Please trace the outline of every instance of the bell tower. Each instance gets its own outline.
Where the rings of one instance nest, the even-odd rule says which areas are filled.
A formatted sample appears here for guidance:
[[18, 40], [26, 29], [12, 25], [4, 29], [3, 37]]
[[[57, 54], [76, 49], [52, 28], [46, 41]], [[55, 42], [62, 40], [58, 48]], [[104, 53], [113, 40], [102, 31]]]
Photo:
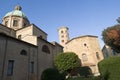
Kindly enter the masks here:
[[69, 33], [68, 32], [69, 28], [64, 26], [62, 27], [61, 27], [58, 29], [59, 39], [60, 44], [64, 47], [66, 42], [70, 41], [69, 40]]

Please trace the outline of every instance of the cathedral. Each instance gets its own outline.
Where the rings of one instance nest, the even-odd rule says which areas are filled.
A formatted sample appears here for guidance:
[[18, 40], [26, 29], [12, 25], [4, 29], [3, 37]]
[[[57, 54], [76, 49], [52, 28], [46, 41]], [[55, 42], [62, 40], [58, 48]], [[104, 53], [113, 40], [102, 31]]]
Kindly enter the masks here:
[[22, 12], [22, 7], [18, 5], [16, 5], [13, 11], [6, 13], [2, 20], [2, 24], [0, 24], [0, 80], [40, 80], [41, 75], [42, 71], [48, 68], [53, 67], [53, 62], [54, 56], [58, 53], [63, 52], [63, 47], [56, 42], [48, 42], [47, 39], [47, 33], [42, 30], [34, 24], [30, 24], [30, 22], [26, 15]]
[[64, 52], [72, 52], [76, 53], [81, 61], [83, 67], [84, 66], [89, 66], [91, 70], [93, 75], [96, 76], [100, 75], [98, 67], [98, 62], [99, 62], [104, 59], [102, 52], [98, 41], [98, 37], [96, 36], [90, 35], [86, 35], [77, 37], [70, 39], [69, 38], [69, 34], [68, 32], [69, 28], [64, 26], [62, 28], [61, 26], [58, 30], [59, 37], [60, 43], [64, 48], [63, 49]]
[[89, 66], [91, 69], [93, 74], [95, 75], [99, 75], [99, 72], [97, 64], [103, 59], [103, 57], [98, 40], [98, 37], [96, 36], [88, 35], [76, 37], [72, 39], [69, 39], [69, 34], [68, 32], [69, 28], [64, 26], [59, 28], [58, 31], [59, 36], [60, 44], [56, 42], [51, 42], [47, 41], [47, 36], [48, 34], [42, 30], [37, 26], [35, 24], [31, 24], [28, 18], [22, 11], [22, 7], [18, 5], [17, 4], [14, 8], [14, 10], [9, 12], [3, 17], [2, 22], [0, 25], [0, 80], [42, 80], [40, 79], [42, 71], [48, 68], [53, 67], [53, 60], [56, 54], [57, 54], [64, 51], [65, 52], [72, 52], [76, 53], [81, 60], [82, 66]]

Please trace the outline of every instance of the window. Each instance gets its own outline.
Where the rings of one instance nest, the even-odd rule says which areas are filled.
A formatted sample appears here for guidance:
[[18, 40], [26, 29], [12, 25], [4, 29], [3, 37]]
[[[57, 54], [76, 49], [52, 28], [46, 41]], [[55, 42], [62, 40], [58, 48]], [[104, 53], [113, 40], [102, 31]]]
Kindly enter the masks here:
[[60, 41], [63, 43], [64, 43], [64, 40]]
[[14, 20], [13, 22], [13, 26], [16, 27], [18, 26], [18, 20]]
[[23, 35], [18, 35], [18, 39], [21, 39], [21, 36]]
[[63, 31], [60, 32], [63, 33]]
[[51, 54], [50, 53], [50, 51], [48, 47], [49, 46], [43, 45], [42, 50], [43, 52]]
[[30, 73], [34, 73], [34, 62], [30, 62]]
[[86, 42], [85, 44], [84, 42], [84, 46], [87, 46]]
[[23, 49], [20, 53], [21, 55], [25, 55], [26, 56], [27, 55], [27, 51]]
[[8, 26], [8, 21], [5, 21], [5, 26]]
[[14, 61], [15, 60], [9, 60], [8, 63], [7, 75], [10, 76], [14, 75], [13, 74]]
[[61, 38], [64, 38], [64, 35], [62, 35]]
[[82, 60], [84, 61], [88, 61], [87, 55], [85, 54], [86, 53], [82, 54]]
[[97, 51], [96, 54], [97, 59], [100, 59], [99, 53]]

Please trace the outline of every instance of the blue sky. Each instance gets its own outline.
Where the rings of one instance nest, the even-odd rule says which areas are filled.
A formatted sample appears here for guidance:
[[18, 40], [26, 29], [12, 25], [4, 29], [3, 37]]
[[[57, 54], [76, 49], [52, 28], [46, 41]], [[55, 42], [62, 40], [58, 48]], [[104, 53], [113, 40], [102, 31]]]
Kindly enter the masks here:
[[13, 10], [15, 5], [19, 4], [22, 8], [22, 10], [28, 18], [29, 19], [31, 23], [33, 23], [43, 30], [48, 34], [48, 41], [55, 41], [59, 42], [57, 30], [60, 26], [65, 26], [69, 27], [69, 31], [70, 39], [76, 37], [86, 35], [93, 35], [98, 36], [98, 37], [101, 47], [102, 48], [104, 44], [102, 40], [102, 36], [101, 35], [103, 30], [108, 27], [117, 24], [116, 18], [120, 17], [120, 0], [1, 0], [0, 3], [0, 24], [2, 21], [2, 17], [8, 12]]

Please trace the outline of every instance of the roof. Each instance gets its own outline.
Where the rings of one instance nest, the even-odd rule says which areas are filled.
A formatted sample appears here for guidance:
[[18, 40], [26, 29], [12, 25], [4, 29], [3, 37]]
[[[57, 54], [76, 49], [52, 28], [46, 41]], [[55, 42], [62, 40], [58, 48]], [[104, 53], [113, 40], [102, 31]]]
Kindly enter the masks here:
[[58, 28], [58, 30], [63, 29], [68, 29], [66, 30], [70, 29], [66, 26], [62, 26]]
[[52, 45], [58, 45], [63, 48], [63, 46], [58, 43], [54, 41], [50, 43], [54, 44]]
[[25, 18], [27, 18], [23, 12], [18, 10], [14, 10], [14, 11], [9, 12], [3, 17], [14, 16], [19, 16]]
[[2, 36], [10, 39], [24, 43], [24, 44], [36, 47], [39, 47], [37, 46], [32, 44], [21, 40], [10, 36], [3, 33], [0, 33], [0, 36]]
[[18, 5], [14, 7], [16, 8], [12, 11], [7, 13], [4, 17], [13, 16], [17, 16], [25, 18], [27, 18], [25, 14], [21, 11], [22, 8]]
[[38, 27], [34, 24], [32, 22], [31, 26], [32, 25], [41, 31], [47, 35], [48, 35], [48, 34]]
[[53, 46], [56, 46], [46, 40], [40, 37], [37, 37], [37, 39], [41, 40]]
[[5, 27], [11, 30], [15, 31], [15, 30], [4, 25], [0, 23], [0, 26]]
[[66, 44], [70, 42], [75, 39], [86, 37], [93, 37], [98, 38], [98, 36], [89, 35], [86, 35], [82, 36], [76, 37], [72, 39], [67, 42], [66, 43]]
[[48, 34], [38, 27], [34, 24], [33, 23], [28, 26], [21, 28], [15, 31], [18, 31], [26, 28], [31, 26], [35, 27], [45, 34], [48, 35]]

